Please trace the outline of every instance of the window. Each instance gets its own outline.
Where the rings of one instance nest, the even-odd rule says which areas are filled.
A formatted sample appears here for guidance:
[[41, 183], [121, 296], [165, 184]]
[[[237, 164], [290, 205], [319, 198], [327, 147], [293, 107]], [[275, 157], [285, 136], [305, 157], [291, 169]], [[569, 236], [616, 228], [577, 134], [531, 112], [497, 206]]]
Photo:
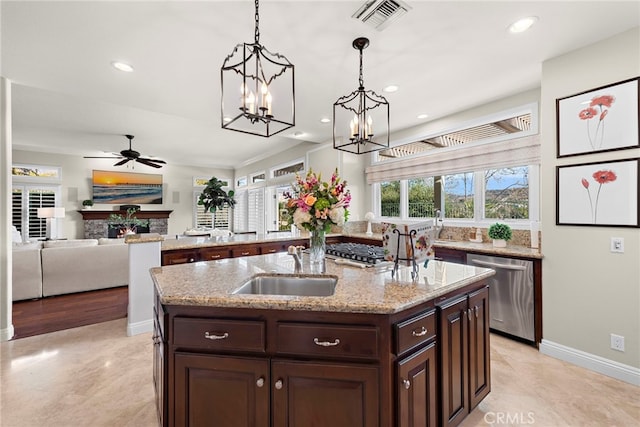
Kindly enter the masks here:
[[[230, 229], [231, 221], [231, 208], [227, 207], [217, 209], [215, 213], [205, 211], [203, 206], [198, 204], [199, 197], [202, 192], [202, 188], [206, 186], [210, 178], [202, 177], [194, 177], [193, 184], [196, 189], [194, 191], [194, 199], [193, 203], [194, 207], [194, 226], [198, 228], [213, 228], [229, 230]], [[219, 180], [225, 185], [224, 190], [229, 191], [228, 183], [231, 181], [227, 179], [221, 178]]]
[[304, 170], [304, 161], [297, 161], [292, 164], [289, 164], [282, 166], [274, 168], [271, 173], [272, 177], [275, 178], [288, 175], [292, 175], [303, 170]]
[[384, 182], [380, 183], [380, 212], [383, 217], [400, 217], [400, 181], [392, 181], [390, 182]]
[[417, 218], [434, 217], [436, 208], [435, 204], [434, 181], [433, 177], [427, 178], [417, 178], [408, 180], [408, 216], [411, 218]]
[[264, 182], [266, 178], [265, 173], [263, 172], [251, 176], [251, 182], [252, 184]]
[[248, 203], [248, 192], [245, 188], [245, 190], [239, 191], [235, 193], [234, 198], [236, 204], [233, 210], [233, 232], [243, 232], [248, 231], [248, 219], [247, 215]]
[[241, 177], [236, 179], [236, 188], [238, 187], [242, 187], [247, 185], [247, 177], [245, 176]]
[[12, 224], [18, 229], [25, 240], [30, 239], [42, 238], [46, 237], [46, 219], [37, 218], [37, 212], [38, 208], [47, 207], [56, 207], [59, 201], [60, 185], [24, 185], [13, 185], [12, 192]]
[[485, 193], [484, 218], [491, 219], [529, 219], [529, 167], [515, 167], [513, 168], [492, 169], [485, 171], [484, 175], [485, 183]]
[[445, 202], [445, 218], [474, 218], [474, 173], [459, 173], [461, 174], [447, 175], [443, 177]]

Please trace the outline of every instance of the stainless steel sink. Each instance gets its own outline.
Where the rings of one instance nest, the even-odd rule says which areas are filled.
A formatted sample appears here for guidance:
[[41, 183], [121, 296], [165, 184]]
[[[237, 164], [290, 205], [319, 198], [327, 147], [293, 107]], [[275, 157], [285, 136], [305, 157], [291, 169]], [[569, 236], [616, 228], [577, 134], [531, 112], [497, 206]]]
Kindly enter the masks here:
[[265, 274], [255, 276], [233, 292], [233, 294], [252, 294], [275, 295], [300, 296], [330, 296], [334, 294], [338, 278], [334, 276], [318, 275], [281, 275]]

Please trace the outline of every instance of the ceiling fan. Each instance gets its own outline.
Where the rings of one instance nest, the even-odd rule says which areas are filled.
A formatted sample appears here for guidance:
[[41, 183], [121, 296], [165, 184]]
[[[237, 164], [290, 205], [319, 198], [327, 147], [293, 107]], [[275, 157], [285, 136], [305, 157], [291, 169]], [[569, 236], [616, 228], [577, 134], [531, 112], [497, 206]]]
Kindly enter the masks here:
[[167, 164], [163, 160], [147, 158], [140, 157], [141, 155], [138, 151], [132, 150], [131, 146], [131, 142], [134, 137], [133, 135], [124, 135], [129, 141], [129, 149], [122, 150], [119, 154], [113, 153], [115, 157], [96, 157], [86, 156], [83, 158], [92, 158], [115, 159], [123, 159], [113, 165], [116, 166], [120, 166], [125, 164], [130, 161], [134, 161], [156, 168], [161, 168], [163, 164]]

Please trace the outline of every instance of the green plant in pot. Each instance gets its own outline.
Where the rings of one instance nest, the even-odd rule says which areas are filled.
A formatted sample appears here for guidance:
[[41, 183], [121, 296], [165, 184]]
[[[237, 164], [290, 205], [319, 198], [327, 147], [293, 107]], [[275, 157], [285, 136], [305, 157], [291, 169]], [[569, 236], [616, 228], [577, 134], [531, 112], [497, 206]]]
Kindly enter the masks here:
[[126, 216], [119, 213], [110, 214], [107, 220], [109, 228], [119, 228], [118, 237], [121, 237], [128, 234], [135, 234], [137, 230], [137, 227], [149, 227], [149, 220], [145, 219], [140, 219], [135, 216], [136, 209], [131, 208], [126, 211]]
[[91, 209], [94, 203], [93, 202], [91, 199], [86, 199], [82, 201], [82, 205], [84, 209]]
[[216, 178], [217, 177], [212, 177], [208, 182], [200, 195], [197, 204], [203, 206], [205, 212], [209, 212], [213, 214], [212, 223], [215, 229], [215, 214], [217, 210], [226, 207], [233, 208], [236, 202], [233, 198], [234, 194], [234, 190], [225, 191], [223, 188], [227, 183]]
[[493, 246], [498, 247], [506, 247], [506, 242], [512, 238], [512, 230], [508, 225], [500, 223], [495, 223], [490, 226], [488, 230], [488, 235], [493, 241]]

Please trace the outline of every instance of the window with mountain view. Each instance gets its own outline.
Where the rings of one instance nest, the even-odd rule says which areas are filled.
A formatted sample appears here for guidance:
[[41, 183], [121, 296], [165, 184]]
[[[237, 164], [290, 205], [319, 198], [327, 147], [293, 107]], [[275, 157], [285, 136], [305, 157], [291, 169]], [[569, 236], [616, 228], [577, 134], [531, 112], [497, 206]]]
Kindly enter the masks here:
[[496, 169], [492, 169], [484, 171], [485, 177], [485, 202], [484, 217], [488, 219], [529, 219], [529, 167], [520, 167]]

